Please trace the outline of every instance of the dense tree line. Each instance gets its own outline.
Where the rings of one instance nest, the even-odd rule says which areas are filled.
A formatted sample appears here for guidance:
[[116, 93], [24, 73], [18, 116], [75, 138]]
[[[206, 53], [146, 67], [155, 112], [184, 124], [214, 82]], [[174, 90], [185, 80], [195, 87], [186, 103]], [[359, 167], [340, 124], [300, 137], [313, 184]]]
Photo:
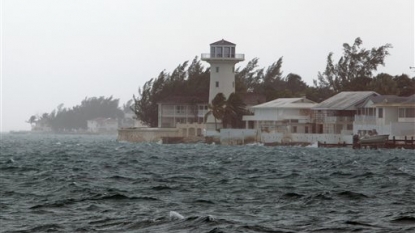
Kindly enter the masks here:
[[71, 108], [64, 108], [62, 103], [54, 110], [50, 113], [44, 113], [40, 116], [31, 116], [28, 121], [28, 123], [37, 123], [46, 126], [50, 127], [53, 131], [58, 132], [62, 131], [85, 130], [87, 129], [87, 121], [93, 119], [101, 117], [104, 118], [110, 118], [119, 119], [124, 118], [124, 111], [118, 107], [119, 103], [119, 99], [115, 99], [114, 100], [112, 96], [107, 98], [103, 97], [96, 97], [86, 98], [82, 101], [80, 105], [75, 106]]
[[[342, 91], [375, 91], [382, 94], [405, 96], [415, 94], [415, 78], [411, 78], [405, 74], [394, 76], [383, 73], [374, 75], [380, 65], [384, 65], [385, 57], [389, 55], [389, 50], [393, 47], [389, 44], [368, 50], [361, 47], [363, 41], [357, 37], [353, 45], [343, 44], [343, 54], [336, 64], [333, 60], [333, 53], [328, 54], [326, 69], [318, 75], [312, 86], [307, 85], [298, 74], [290, 73], [284, 76], [282, 71], [283, 57], [281, 57], [275, 62], [266, 68], [258, 68], [258, 57], [249, 61], [245, 67], [236, 69], [235, 82], [236, 97], [248, 92], [256, 93], [265, 95], [267, 101], [279, 98], [284, 98], [305, 96], [309, 99], [318, 102], [322, 101]], [[210, 69], [203, 66], [196, 56], [189, 66], [187, 61], [181, 64], [170, 73], [162, 71], [157, 78], [151, 79], [144, 84], [138, 91], [138, 96], [133, 95], [134, 103], [132, 109], [139, 120], [152, 127], [158, 126], [158, 108], [157, 103], [169, 97], [178, 95], [198, 97], [209, 95], [209, 85]], [[232, 124], [223, 115], [220, 111], [216, 113], [224, 124]], [[225, 106], [225, 100], [217, 101]], [[213, 105], [209, 107], [213, 111]]]

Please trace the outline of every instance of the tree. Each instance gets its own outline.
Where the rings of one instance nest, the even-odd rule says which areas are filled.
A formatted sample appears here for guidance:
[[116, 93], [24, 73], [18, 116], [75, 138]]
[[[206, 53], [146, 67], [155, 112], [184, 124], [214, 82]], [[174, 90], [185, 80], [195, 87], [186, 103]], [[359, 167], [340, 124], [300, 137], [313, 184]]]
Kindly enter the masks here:
[[225, 109], [226, 99], [223, 93], [219, 93], [212, 99], [212, 103], [209, 103], [208, 106], [209, 111], [205, 114], [205, 124], [209, 115], [213, 115], [215, 123], [215, 129], [218, 130], [217, 125], [217, 120], [219, 120], [223, 119]]
[[229, 97], [225, 102], [223, 112], [223, 128], [227, 128], [229, 124], [233, 128], [239, 128], [243, 127], [243, 123], [242, 119], [243, 115], [247, 114], [247, 112], [245, 109], [246, 106], [242, 100], [237, 94], [233, 93], [231, 93]]
[[390, 44], [386, 44], [382, 46], [368, 50], [360, 48], [362, 41], [358, 36], [355, 40], [353, 45], [351, 47], [348, 43], [343, 44], [343, 55], [335, 65], [332, 58], [333, 53], [329, 53], [327, 59], [327, 63], [325, 71], [318, 74], [318, 85], [323, 88], [328, 87], [336, 93], [344, 91], [366, 90], [369, 83], [370, 83], [368, 79], [371, 79], [374, 71], [376, 71], [379, 65], [384, 65], [384, 59], [389, 54], [388, 50], [393, 46]]
[[291, 97], [296, 97], [305, 95], [308, 85], [303, 81], [302, 80], [301, 76], [298, 75], [293, 73], [289, 73], [285, 78], [286, 85], [286, 89], [290, 92]]
[[370, 90], [374, 91], [382, 95], [397, 95], [399, 94], [399, 90], [396, 83], [391, 75], [383, 73], [381, 73], [374, 77], [371, 81], [369, 85], [370, 86]]
[[399, 96], [410, 96], [415, 94], [415, 77], [411, 78], [409, 78], [409, 76], [405, 74], [401, 74], [403, 75], [396, 76], [393, 78], [396, 83], [397, 87], [399, 91]]
[[28, 121], [25, 122], [32, 124], [31, 125], [37, 121], [37, 117], [34, 115], [32, 115], [28, 120]]
[[102, 97], [96, 98], [98, 97], [86, 98], [81, 102], [81, 104], [69, 109], [63, 108], [63, 104], [61, 104], [57, 107], [57, 111], [53, 110], [50, 114], [44, 113], [38, 118], [38, 122], [45, 126], [51, 127], [53, 131], [87, 130], [87, 121], [96, 118], [100, 117], [105, 118], [115, 118], [120, 119], [124, 117], [124, 112], [118, 108], [119, 99], [115, 99], [114, 100], [112, 96], [108, 98]]
[[[204, 69], [199, 59], [195, 57], [188, 67], [189, 62], [186, 61], [176, 67], [171, 74], [164, 71], [161, 72], [157, 78], [151, 79], [144, 84], [142, 88], [138, 88], [138, 96], [133, 95], [134, 102], [132, 105], [131, 109], [135, 114], [137, 119], [151, 127], [158, 127], [158, 103], [172, 96], [193, 96], [199, 99], [204, 96], [208, 96], [209, 90], [209, 69]], [[192, 100], [190, 100], [189, 104], [193, 104]]]

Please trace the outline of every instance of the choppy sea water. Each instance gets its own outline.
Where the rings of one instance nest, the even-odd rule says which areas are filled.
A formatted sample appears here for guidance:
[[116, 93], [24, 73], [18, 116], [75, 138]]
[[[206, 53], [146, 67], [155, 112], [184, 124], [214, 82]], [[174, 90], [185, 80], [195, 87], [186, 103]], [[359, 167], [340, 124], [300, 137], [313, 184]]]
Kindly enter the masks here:
[[353, 150], [348, 148], [334, 149], [293, 147], [231, 146], [191, 144], [161, 145], [157, 144], [117, 142], [115, 137], [108, 136], [46, 135], [20, 135], [2, 134], [0, 147], [0, 232], [204, 232], [208, 233], [237, 232], [415, 232], [415, 152], [411, 150]]

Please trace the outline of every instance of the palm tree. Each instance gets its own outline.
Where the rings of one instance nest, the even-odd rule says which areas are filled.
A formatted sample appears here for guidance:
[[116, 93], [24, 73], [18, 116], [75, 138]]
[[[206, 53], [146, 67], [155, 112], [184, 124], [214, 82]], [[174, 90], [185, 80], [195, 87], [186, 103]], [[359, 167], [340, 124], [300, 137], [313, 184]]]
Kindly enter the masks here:
[[215, 129], [218, 130], [217, 125], [217, 119], [222, 119], [224, 115], [224, 111], [226, 100], [225, 95], [224, 97], [223, 93], [219, 93], [213, 98], [211, 105], [209, 102], [208, 107], [209, 111], [205, 114], [205, 124], [207, 120], [207, 117], [211, 114], [213, 115], [215, 122]]
[[29, 118], [28, 122], [27, 120], [26, 122], [31, 124], [31, 125], [36, 122], [37, 118], [35, 115], [33, 115]]
[[234, 93], [231, 93], [228, 99], [226, 100], [224, 108], [223, 119], [223, 127], [226, 128], [229, 124], [233, 128], [237, 128], [239, 127], [241, 122], [242, 122], [242, 116], [247, 113], [246, 112], [246, 108], [245, 110], [246, 105], [238, 95]]

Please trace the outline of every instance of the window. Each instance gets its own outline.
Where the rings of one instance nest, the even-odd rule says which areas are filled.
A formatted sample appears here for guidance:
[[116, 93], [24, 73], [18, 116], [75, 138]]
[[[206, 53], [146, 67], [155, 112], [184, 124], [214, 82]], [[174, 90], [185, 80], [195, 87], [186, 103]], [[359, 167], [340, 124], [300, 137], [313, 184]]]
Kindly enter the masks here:
[[230, 57], [230, 47], [225, 47], [224, 52], [224, 57]]
[[405, 116], [405, 109], [403, 108], [399, 108], [399, 118], [404, 118]]
[[219, 83], [220, 82], [216, 81], [216, 87], [219, 87]]
[[217, 56], [218, 57], [222, 57], [222, 47], [218, 47], [216, 48]]
[[211, 47], [211, 56], [214, 57], [215, 57], [215, 47]]
[[231, 56], [232, 58], [235, 57], [235, 47], [231, 47]]
[[406, 118], [415, 118], [415, 108], [406, 108]]
[[353, 124], [347, 124], [347, 130], [353, 130]]
[[179, 106], [181, 105], [177, 106], [176, 107], [176, 113], [179, 114], [184, 114], [185, 112], [185, 106]]
[[374, 109], [372, 108], [367, 109], [369, 110], [369, 114], [367, 115], [371, 116], [374, 116], [375, 114]]
[[379, 108], [378, 111], [378, 118], [383, 118], [383, 108]]
[[293, 133], [297, 133], [297, 126], [292, 126], [292, 131]]
[[216, 71], [218, 74], [219, 71], [219, 67], [216, 67]]
[[305, 126], [305, 133], [309, 133], [308, 128], [308, 126]]

